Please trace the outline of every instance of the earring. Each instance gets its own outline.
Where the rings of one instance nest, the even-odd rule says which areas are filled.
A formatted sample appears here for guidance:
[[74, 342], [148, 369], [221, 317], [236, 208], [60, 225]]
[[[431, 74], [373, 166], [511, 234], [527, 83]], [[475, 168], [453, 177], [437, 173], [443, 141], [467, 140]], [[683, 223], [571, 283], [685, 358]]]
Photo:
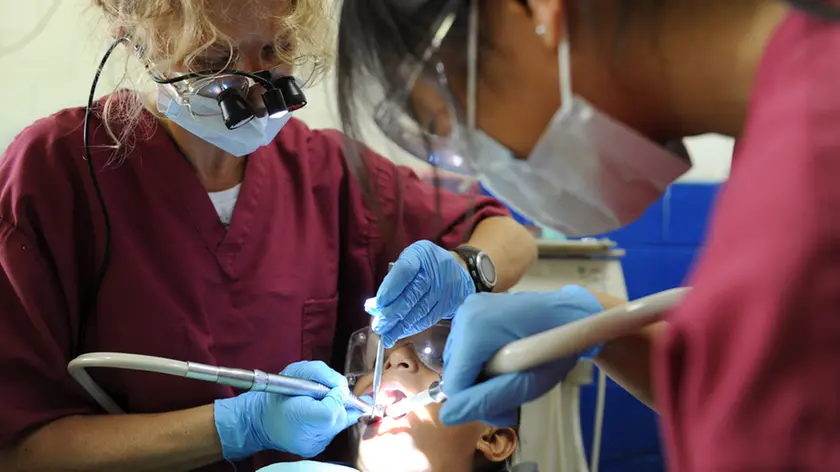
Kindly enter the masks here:
[[535, 32], [538, 36], [542, 36], [541, 37], [545, 35], [547, 31], [546, 27], [544, 24], [540, 24], [535, 27]]

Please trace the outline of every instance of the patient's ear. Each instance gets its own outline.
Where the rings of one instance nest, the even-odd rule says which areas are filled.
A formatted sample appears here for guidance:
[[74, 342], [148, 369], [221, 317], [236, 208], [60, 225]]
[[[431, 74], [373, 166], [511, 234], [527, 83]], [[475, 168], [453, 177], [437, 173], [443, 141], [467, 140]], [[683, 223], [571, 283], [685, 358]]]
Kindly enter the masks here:
[[499, 428], [489, 427], [478, 441], [475, 448], [482, 453], [486, 458], [492, 462], [501, 462], [511, 457], [518, 447], [518, 435], [515, 429], [511, 428]]

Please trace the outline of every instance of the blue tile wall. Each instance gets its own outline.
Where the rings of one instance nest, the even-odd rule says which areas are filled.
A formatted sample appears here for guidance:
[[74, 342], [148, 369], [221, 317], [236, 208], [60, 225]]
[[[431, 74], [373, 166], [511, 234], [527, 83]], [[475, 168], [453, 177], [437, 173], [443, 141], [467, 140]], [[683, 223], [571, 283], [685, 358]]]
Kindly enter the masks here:
[[694, 183], [690, 184], [674, 184], [668, 193], [668, 203], [669, 209], [667, 213], [668, 219], [664, 225], [666, 229], [665, 238], [668, 243], [698, 246], [702, 244], [706, 231], [707, 224], [714, 204], [716, 195], [720, 185], [709, 183]]
[[[619, 230], [603, 235], [617, 242], [628, 253], [622, 262], [629, 298], [634, 299], [682, 285], [699, 250], [705, 235], [709, 217], [720, 185], [711, 183], [678, 183], [671, 186], [663, 197], [653, 205], [635, 222]], [[603, 430], [600, 468], [601, 472], [664, 472], [664, 465], [656, 415], [612, 381], [608, 381]], [[583, 388], [581, 394], [581, 419], [585, 446], [589, 456], [591, 448], [596, 389], [592, 384]], [[527, 222], [526, 218], [516, 215], [520, 222]]]
[[[678, 183], [671, 186], [664, 196], [637, 221], [620, 230], [603, 235], [617, 242], [627, 253], [622, 262], [629, 298], [634, 299], [682, 285], [688, 274], [703, 241], [719, 184], [693, 183]], [[608, 381], [600, 464], [601, 472], [661, 472], [665, 470], [656, 415], [612, 381]], [[585, 445], [589, 455], [591, 448], [596, 389], [592, 384], [581, 391], [581, 411]]]

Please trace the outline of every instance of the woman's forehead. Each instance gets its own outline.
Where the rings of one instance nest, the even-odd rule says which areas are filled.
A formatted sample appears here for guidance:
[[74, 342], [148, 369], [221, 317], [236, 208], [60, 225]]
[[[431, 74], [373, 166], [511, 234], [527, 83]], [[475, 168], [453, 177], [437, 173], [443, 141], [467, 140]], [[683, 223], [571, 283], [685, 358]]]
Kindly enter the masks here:
[[289, 14], [294, 0], [247, 0], [243, 1], [231, 0], [210, 0], [209, 4], [208, 18], [221, 33], [229, 38], [234, 45], [243, 44], [254, 42], [269, 43], [279, 36], [285, 36], [288, 32], [278, 31], [282, 24], [279, 19]]

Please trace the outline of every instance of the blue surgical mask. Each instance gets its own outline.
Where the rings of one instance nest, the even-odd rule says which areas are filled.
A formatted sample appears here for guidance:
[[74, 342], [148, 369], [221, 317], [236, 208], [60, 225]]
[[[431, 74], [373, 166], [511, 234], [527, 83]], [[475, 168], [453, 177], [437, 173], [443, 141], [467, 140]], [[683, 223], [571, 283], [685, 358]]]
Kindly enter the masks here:
[[207, 142], [237, 157], [243, 157], [272, 142], [291, 117], [292, 113], [287, 113], [281, 117], [272, 118], [266, 117], [256, 117], [246, 124], [238, 128], [231, 130], [226, 127], [221, 116], [199, 116], [192, 113], [187, 105], [179, 103], [171, 97], [165, 88], [158, 86], [157, 91], [157, 104], [158, 110], [174, 123]]

